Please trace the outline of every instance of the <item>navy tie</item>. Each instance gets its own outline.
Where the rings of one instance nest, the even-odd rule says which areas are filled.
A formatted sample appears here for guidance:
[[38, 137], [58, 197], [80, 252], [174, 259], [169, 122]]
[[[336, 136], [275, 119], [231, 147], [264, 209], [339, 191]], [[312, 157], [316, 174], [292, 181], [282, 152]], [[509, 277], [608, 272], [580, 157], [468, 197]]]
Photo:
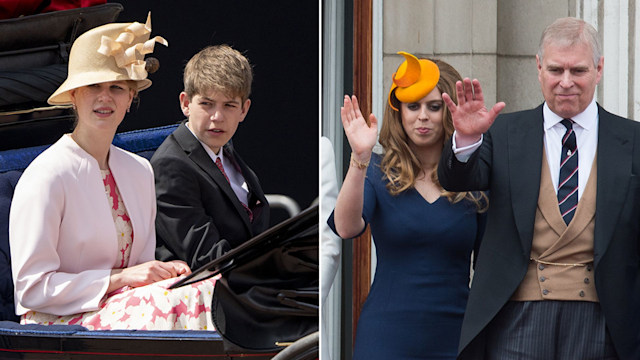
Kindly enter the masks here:
[[573, 121], [569, 119], [564, 119], [560, 122], [566, 127], [566, 132], [562, 139], [562, 145], [560, 167], [560, 172], [557, 197], [561, 214], [566, 224], [569, 224], [575, 213], [578, 202], [578, 154], [576, 137], [572, 127]]

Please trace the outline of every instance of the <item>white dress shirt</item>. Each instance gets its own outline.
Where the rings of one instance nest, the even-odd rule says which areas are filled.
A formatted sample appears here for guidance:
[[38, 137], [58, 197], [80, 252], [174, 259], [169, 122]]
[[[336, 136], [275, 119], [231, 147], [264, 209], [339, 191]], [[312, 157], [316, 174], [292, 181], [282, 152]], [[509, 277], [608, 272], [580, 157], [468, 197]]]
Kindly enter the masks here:
[[[576, 136], [578, 151], [578, 187], [578, 197], [580, 199], [588, 180], [597, 148], [598, 120], [598, 108], [594, 99], [583, 112], [572, 118], [574, 122], [573, 127]], [[546, 101], [543, 107], [544, 129], [544, 142], [547, 160], [554, 187], [557, 193], [561, 152], [562, 146], [562, 138], [567, 130], [560, 122], [564, 119], [552, 112]], [[453, 150], [458, 160], [462, 162], [467, 162], [471, 155], [482, 143], [483, 139], [474, 144], [458, 149], [455, 142], [455, 131], [453, 137]]]

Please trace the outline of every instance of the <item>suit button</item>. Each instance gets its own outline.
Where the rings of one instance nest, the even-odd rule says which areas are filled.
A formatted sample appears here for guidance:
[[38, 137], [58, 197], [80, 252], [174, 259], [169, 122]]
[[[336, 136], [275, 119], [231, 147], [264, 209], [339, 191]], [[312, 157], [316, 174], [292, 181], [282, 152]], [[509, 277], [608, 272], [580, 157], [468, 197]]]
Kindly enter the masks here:
[[544, 296], [545, 295], [548, 295], [549, 291], [550, 290], [545, 289], [544, 288], [542, 292]]
[[544, 264], [539, 264], [539, 268], [540, 270], [544, 270], [545, 266], [544, 268]]
[[539, 280], [542, 282], [543, 282], [547, 279], [543, 276], [541, 276]]
[[580, 298], [581, 297], [584, 297], [585, 295], [584, 291], [581, 290], [579, 293]]
[[585, 284], [589, 284], [590, 282], [589, 278], [585, 278], [584, 281]]
[[589, 264], [587, 267], [587, 271], [591, 272], [590, 271], [592, 270], [592, 268]]

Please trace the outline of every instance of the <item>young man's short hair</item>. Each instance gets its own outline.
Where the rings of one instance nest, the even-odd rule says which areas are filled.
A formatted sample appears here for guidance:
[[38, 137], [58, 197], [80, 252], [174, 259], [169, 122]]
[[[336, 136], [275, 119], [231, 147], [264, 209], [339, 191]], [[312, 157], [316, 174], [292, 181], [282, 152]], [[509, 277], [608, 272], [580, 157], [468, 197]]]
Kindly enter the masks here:
[[243, 103], [248, 99], [251, 92], [251, 87], [253, 75], [252, 67], [247, 58], [238, 51], [227, 45], [222, 45], [208, 46], [200, 51], [191, 58], [187, 64], [184, 71], [184, 91], [190, 99], [196, 94], [203, 95], [207, 94], [211, 91], [219, 92], [230, 97], [240, 97]]

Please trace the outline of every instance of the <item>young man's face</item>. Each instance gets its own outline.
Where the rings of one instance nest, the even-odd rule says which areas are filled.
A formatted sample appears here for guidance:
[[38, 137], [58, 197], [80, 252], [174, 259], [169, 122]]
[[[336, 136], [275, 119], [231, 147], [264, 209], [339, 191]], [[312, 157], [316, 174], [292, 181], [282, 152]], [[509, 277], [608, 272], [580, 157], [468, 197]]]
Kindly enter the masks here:
[[248, 99], [243, 103], [240, 97], [231, 98], [219, 92], [212, 91], [204, 95], [196, 94], [190, 100], [185, 92], [180, 93], [180, 101], [183, 114], [188, 117], [188, 126], [198, 139], [209, 146], [214, 153], [218, 154], [221, 147], [225, 145], [232, 137], [236, 131], [239, 123], [243, 121], [247, 113], [250, 106], [250, 100]]

